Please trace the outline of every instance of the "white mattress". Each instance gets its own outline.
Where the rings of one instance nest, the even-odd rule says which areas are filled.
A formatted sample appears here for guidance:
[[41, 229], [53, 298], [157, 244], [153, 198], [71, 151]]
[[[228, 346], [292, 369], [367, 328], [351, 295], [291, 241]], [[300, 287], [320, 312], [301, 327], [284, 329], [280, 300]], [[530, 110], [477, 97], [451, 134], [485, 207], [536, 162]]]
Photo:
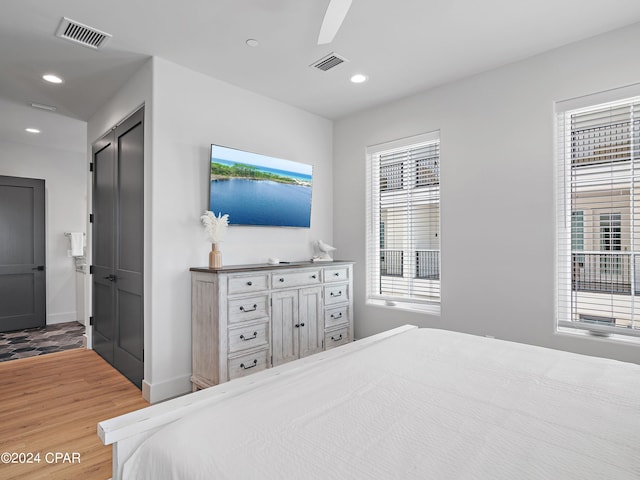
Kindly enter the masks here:
[[173, 423], [149, 438], [125, 464], [124, 478], [140, 480], [221, 479], [485, 479], [489, 480], [552, 479], [640, 479], [640, 365], [630, 364], [440, 330], [414, 329], [339, 358], [284, 373], [273, 381]]

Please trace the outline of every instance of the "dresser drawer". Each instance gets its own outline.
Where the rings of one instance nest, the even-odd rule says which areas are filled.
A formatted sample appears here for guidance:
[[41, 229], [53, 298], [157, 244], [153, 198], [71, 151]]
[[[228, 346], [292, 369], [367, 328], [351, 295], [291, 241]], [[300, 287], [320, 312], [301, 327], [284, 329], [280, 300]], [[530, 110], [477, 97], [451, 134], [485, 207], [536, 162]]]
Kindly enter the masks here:
[[347, 304], [336, 308], [326, 309], [324, 319], [324, 324], [325, 328], [329, 328], [337, 326], [349, 322], [348, 308]]
[[330, 332], [325, 332], [325, 351], [335, 347], [349, 343], [348, 327], [344, 327]]
[[274, 272], [272, 275], [272, 288], [279, 289], [320, 284], [321, 280], [320, 269], [309, 269], [309, 270], [278, 272]]
[[228, 347], [230, 354], [244, 350], [268, 345], [268, 322], [262, 322], [260, 323], [248, 324], [242, 323], [237, 326], [228, 328]]
[[264, 318], [269, 316], [269, 295], [267, 294], [248, 297], [232, 299], [228, 301], [228, 313], [229, 323], [236, 323]]
[[349, 271], [347, 267], [337, 267], [333, 268], [324, 268], [324, 280], [326, 283], [335, 282], [343, 282], [349, 280], [348, 271]]
[[249, 293], [257, 291], [263, 291], [268, 289], [268, 274], [253, 274], [251, 275], [246, 275], [230, 276], [228, 279], [228, 294], [234, 294]]
[[228, 360], [228, 374], [229, 380], [242, 377], [265, 369], [268, 367], [268, 349], [264, 349], [242, 355], [231, 357]]
[[324, 291], [324, 301], [325, 305], [329, 305], [348, 302], [349, 300], [349, 289], [348, 284], [343, 284], [341, 285], [335, 285], [325, 286]]

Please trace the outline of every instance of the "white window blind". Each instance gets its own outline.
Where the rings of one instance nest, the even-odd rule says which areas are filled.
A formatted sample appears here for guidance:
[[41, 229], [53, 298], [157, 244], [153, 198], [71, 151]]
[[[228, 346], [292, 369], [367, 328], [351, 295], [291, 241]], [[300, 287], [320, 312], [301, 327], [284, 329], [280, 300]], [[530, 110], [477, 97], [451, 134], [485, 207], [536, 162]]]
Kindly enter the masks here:
[[368, 301], [396, 305], [400, 303], [405, 306], [438, 305], [440, 301], [440, 150], [439, 131], [367, 148], [367, 283]]
[[558, 185], [557, 312], [558, 327], [575, 328], [598, 335], [615, 335], [640, 336], [640, 96], [626, 100], [558, 112]]

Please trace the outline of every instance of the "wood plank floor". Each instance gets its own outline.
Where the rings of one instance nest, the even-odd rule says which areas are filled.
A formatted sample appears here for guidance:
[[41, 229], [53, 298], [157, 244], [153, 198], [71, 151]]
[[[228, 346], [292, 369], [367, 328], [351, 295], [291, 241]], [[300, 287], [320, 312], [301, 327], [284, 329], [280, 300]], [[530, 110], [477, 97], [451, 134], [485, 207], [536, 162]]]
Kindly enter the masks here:
[[[94, 352], [85, 348], [67, 351], [0, 363], [0, 456], [0, 479], [107, 479], [111, 477], [111, 446], [104, 446], [97, 435], [97, 422], [148, 406], [138, 389]], [[4, 452], [40, 454], [39, 463], [23, 464], [5, 463]], [[70, 455], [56, 460], [55, 453]]]

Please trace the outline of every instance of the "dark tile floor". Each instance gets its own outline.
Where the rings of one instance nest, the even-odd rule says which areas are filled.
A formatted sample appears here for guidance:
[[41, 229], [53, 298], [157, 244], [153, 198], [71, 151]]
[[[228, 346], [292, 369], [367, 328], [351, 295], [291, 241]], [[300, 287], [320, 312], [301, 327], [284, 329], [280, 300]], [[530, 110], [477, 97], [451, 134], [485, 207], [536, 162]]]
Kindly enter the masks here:
[[0, 333], [0, 362], [40, 355], [48, 353], [56, 352], [83, 347], [83, 336], [85, 329], [84, 325], [77, 322], [69, 322], [67, 323], [55, 324], [37, 328], [4, 333]]

